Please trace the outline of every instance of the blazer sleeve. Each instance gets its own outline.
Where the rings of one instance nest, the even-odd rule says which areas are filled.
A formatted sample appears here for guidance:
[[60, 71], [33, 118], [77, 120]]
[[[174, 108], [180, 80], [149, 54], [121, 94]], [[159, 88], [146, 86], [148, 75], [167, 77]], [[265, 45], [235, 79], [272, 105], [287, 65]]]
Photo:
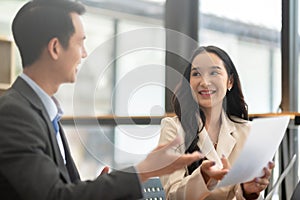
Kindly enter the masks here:
[[[166, 191], [166, 196], [168, 200], [180, 200], [184, 199], [195, 200], [204, 199], [208, 196], [208, 199], [229, 199], [246, 200], [243, 196], [241, 188], [239, 184], [225, 187], [218, 189], [213, 189], [210, 187], [210, 183], [206, 184], [200, 171], [200, 166], [190, 175], [186, 175], [188, 169], [183, 168], [168, 175], [162, 176], [160, 178], [165, 191]], [[175, 138], [178, 134], [180, 136], [182, 141], [184, 141], [184, 132], [181, 126], [179, 119], [176, 117], [171, 118], [167, 117], [162, 120], [161, 125], [161, 133], [159, 143], [164, 143], [169, 142]], [[244, 142], [246, 134], [248, 132], [248, 128], [243, 125], [238, 125], [241, 126], [238, 130], [239, 134], [237, 132], [233, 133], [234, 137], [240, 137], [242, 131], [243, 138], [238, 138]], [[177, 147], [174, 147], [174, 150], [183, 154], [185, 151], [184, 142]], [[239, 147], [238, 149], [233, 151], [239, 151]]]
[[[209, 195], [210, 192], [203, 178], [199, 168], [194, 171], [190, 176], [186, 176], [186, 168], [182, 168], [173, 173], [169, 175], [163, 176], [160, 177], [162, 184], [166, 193], [167, 199], [172, 200], [186, 199], [193, 200], [198, 200], [204, 198]], [[161, 133], [159, 141], [160, 144], [172, 141], [178, 134], [181, 138], [182, 144], [173, 150], [179, 151], [182, 155], [184, 152], [184, 134], [178, 119], [177, 117], [171, 118], [167, 117], [162, 120], [161, 125]]]
[[49, 140], [49, 132], [45, 120], [39, 111], [32, 108], [32, 105], [23, 100], [15, 100], [23, 98], [13, 94], [11, 99], [8, 96], [6, 100], [1, 99], [0, 104], [0, 184], [1, 198], [9, 200], [14, 199], [33, 200], [31, 199], [46, 200], [95, 200], [104, 199], [108, 200], [119, 199], [137, 199], [142, 197], [140, 182], [134, 166], [120, 171], [115, 171], [109, 174], [102, 175], [91, 181], [80, 181], [76, 184], [67, 182], [62, 176], [61, 169], [58, 167], [53, 158], [53, 148]]

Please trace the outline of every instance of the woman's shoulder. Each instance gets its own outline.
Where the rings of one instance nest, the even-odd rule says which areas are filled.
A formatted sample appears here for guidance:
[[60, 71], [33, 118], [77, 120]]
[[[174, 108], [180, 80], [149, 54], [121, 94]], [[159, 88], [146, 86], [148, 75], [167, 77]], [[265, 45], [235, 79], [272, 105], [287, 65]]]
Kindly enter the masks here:
[[[176, 116], [172, 117], [166, 117], [161, 120], [161, 133], [159, 142], [160, 144], [163, 143], [169, 142], [175, 139], [178, 135], [182, 135], [180, 127], [180, 121], [178, 117]], [[183, 141], [183, 138], [180, 139]]]
[[161, 124], [180, 124], [180, 120], [179, 120], [178, 116], [174, 116], [170, 117], [165, 117], [161, 120]]
[[231, 115], [230, 118], [231, 120], [239, 124], [249, 125], [251, 121], [249, 120], [242, 119], [242, 118]]
[[247, 120], [234, 116], [230, 116], [230, 119], [233, 123], [236, 129], [240, 130], [238, 131], [244, 130], [245, 132], [249, 132], [251, 125], [251, 121]]
[[181, 131], [182, 127], [181, 128], [181, 123], [178, 117], [179, 116], [174, 116], [170, 117], [166, 117], [161, 120], [161, 129], [166, 130], [170, 130], [177, 131], [175, 132]]

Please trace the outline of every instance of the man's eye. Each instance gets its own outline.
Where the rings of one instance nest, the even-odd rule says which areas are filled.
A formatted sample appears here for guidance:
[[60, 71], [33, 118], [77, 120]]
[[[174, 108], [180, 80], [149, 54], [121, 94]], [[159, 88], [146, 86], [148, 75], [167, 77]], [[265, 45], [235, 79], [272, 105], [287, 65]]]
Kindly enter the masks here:
[[198, 72], [194, 72], [193, 71], [192, 76], [200, 76], [202, 75]]

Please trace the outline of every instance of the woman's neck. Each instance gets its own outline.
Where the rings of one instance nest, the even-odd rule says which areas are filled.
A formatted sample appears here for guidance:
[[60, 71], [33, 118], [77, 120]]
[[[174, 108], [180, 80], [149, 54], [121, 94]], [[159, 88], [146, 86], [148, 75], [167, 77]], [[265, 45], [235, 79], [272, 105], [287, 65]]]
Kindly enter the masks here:
[[205, 109], [204, 112], [206, 118], [205, 127], [213, 143], [216, 145], [218, 141], [218, 138], [221, 126], [222, 121], [221, 118], [222, 108], [220, 109], [213, 108], [215, 109]]
[[211, 126], [216, 126], [214, 125], [220, 124], [221, 119], [222, 107], [214, 107], [212, 108], [202, 109], [204, 113], [206, 120], [206, 122], [205, 127], [208, 128]]

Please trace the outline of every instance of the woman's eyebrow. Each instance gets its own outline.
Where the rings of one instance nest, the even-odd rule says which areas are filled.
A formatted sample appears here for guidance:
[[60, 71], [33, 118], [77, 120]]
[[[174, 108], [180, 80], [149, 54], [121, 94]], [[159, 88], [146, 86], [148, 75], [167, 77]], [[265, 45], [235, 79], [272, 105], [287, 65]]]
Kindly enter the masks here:
[[211, 66], [212, 69], [216, 69], [221, 70], [223, 69], [219, 66]]
[[[210, 66], [206, 68], [215, 69], [221, 70], [223, 69], [219, 66]], [[202, 67], [192, 67], [191, 71], [192, 70], [198, 70], [198, 71], [204, 68]]]

